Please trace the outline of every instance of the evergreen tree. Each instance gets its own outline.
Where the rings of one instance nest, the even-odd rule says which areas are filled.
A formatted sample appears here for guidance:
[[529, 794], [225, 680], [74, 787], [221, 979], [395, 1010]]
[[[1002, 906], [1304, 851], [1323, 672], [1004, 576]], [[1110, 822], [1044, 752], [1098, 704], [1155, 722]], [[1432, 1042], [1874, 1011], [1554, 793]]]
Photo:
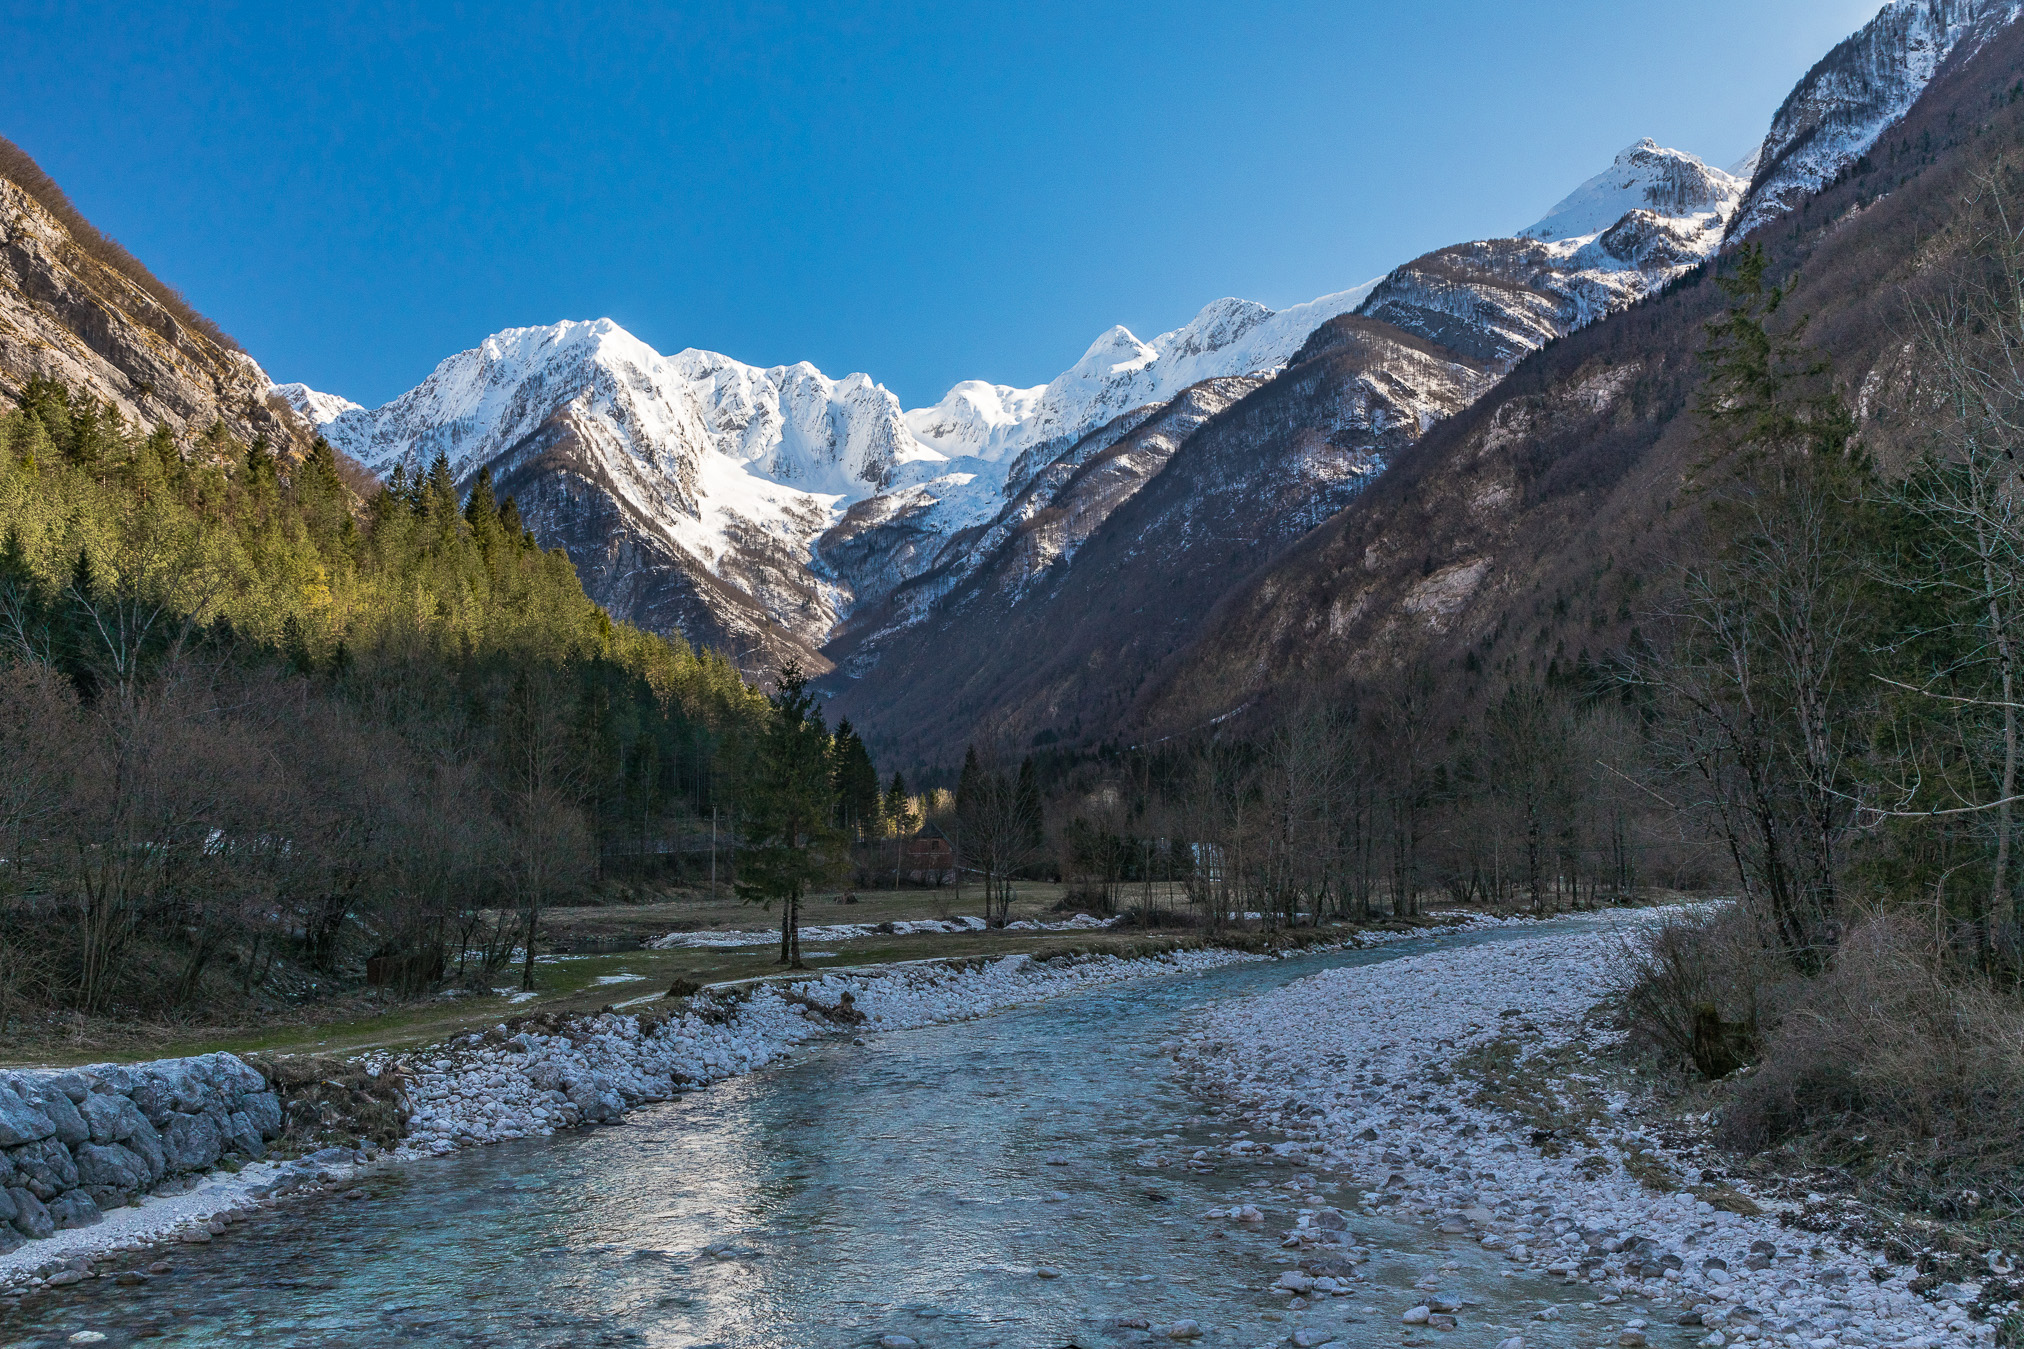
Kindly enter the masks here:
[[489, 560], [501, 542], [501, 526], [493, 488], [492, 475], [488, 466], [480, 469], [464, 510], [464, 518], [482, 555]]
[[907, 787], [900, 772], [895, 771], [886, 792], [883, 805], [883, 815], [886, 822], [896, 833], [903, 834], [908, 833], [913, 823], [913, 814]]
[[1016, 792], [1016, 807], [1025, 842], [1029, 848], [1037, 850], [1044, 845], [1044, 814], [1034, 761], [1030, 755], [1023, 759], [1018, 774]]
[[507, 543], [516, 548], [532, 548], [534, 544], [532, 533], [525, 528], [516, 500], [509, 496], [500, 508], [499, 516], [502, 536]]
[[839, 722], [833, 740], [832, 759], [833, 782], [837, 805], [836, 821], [839, 827], [856, 837], [877, 832], [881, 803], [876, 771], [861, 739], [847, 720]]
[[848, 860], [847, 841], [833, 823], [835, 807], [831, 742], [805, 675], [791, 662], [778, 673], [777, 690], [769, 699], [770, 712], [746, 762], [738, 798], [740, 844], [735, 889], [742, 901], [768, 907], [777, 901], [781, 906], [780, 964], [803, 969], [799, 946], [800, 908], [809, 889], [833, 877]]
[[973, 744], [967, 747], [956, 791], [954, 805], [959, 823], [972, 817], [982, 808], [989, 784]]

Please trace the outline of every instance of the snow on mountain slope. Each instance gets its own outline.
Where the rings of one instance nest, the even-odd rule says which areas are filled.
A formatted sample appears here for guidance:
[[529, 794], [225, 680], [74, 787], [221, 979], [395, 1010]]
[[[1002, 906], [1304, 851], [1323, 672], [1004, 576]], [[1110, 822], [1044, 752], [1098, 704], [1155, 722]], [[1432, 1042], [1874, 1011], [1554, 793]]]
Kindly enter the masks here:
[[1583, 183], [1534, 224], [1517, 232], [1519, 237], [1548, 241], [1601, 234], [1633, 211], [1644, 210], [1679, 221], [1711, 219], [1717, 236], [1748, 186], [1745, 181], [1707, 165], [1691, 154], [1660, 147], [1647, 137], [1619, 153], [1610, 168]]
[[1121, 412], [1167, 401], [1182, 390], [1205, 379], [1242, 374], [1263, 374], [1280, 368], [1320, 323], [1354, 309], [1377, 282], [1370, 283], [1277, 311], [1251, 301], [1224, 297], [1202, 308], [1189, 323], [1144, 342], [1121, 324], [1099, 336], [1076, 363], [1045, 386], [1019, 390], [970, 380], [957, 385], [936, 406], [906, 413], [907, 425], [919, 441], [953, 457], [968, 456], [995, 463], [1051, 443], [1063, 449]]
[[318, 392], [301, 383], [273, 385], [272, 392], [279, 395], [314, 426], [321, 427], [347, 412], [362, 410], [359, 405], [339, 396]]
[[1397, 326], [1476, 361], [1505, 366], [1555, 338], [1643, 298], [1718, 250], [1742, 194], [1742, 181], [1691, 156], [1642, 139], [1618, 155], [1609, 169], [1584, 183], [1541, 220], [1512, 238], [1474, 241], [1429, 253], [1386, 276], [1356, 312]]
[[[1121, 411], [1164, 402], [1189, 385], [1223, 374], [1265, 374], [1280, 367], [1317, 324], [1356, 305], [1367, 285], [1281, 311], [1230, 298], [1206, 306], [1190, 323], [1145, 343], [1120, 326], [1101, 336], [1075, 365], [1047, 385], [1023, 390], [966, 380], [933, 408], [904, 413], [892, 394], [860, 373], [834, 381], [806, 363], [763, 370], [695, 348], [665, 358], [607, 319], [510, 330], [443, 361], [419, 387], [375, 410], [294, 383], [274, 388], [337, 446], [382, 476], [423, 470], [440, 452], [460, 483], [488, 467], [500, 481], [541, 459], [566, 427], [572, 466], [612, 494], [627, 521], [764, 606], [798, 641], [814, 646], [859, 597], [816, 557], [816, 540], [850, 505], [889, 496], [874, 518], [905, 518], [908, 535], [931, 547], [894, 546], [855, 575], [882, 589], [906, 579], [951, 536], [991, 521], [1025, 477]], [[799, 566], [808, 585], [790, 585], [772, 570]], [[756, 580], [745, 576], [754, 549], [768, 557]], [[785, 605], [764, 601], [761, 592], [789, 595]]]
[[[917, 622], [986, 558], [1016, 542], [1062, 564], [1131, 490], [1096, 489], [1082, 465], [1182, 393], [1212, 380], [1271, 378], [1328, 321], [1359, 311], [1455, 350], [1466, 360], [1502, 362], [1639, 295], [1712, 249], [1741, 185], [1697, 160], [1643, 141], [1534, 228], [1539, 237], [1462, 246], [1412, 263], [1386, 278], [1281, 310], [1230, 297], [1208, 304], [1186, 324], [1148, 340], [1113, 326], [1048, 385], [1023, 389], [966, 380], [931, 408], [903, 411], [892, 394], [861, 373], [833, 381], [807, 363], [762, 369], [695, 348], [664, 357], [607, 319], [510, 330], [443, 361], [419, 387], [375, 410], [295, 384], [275, 389], [342, 449], [380, 475], [419, 471], [441, 453], [460, 483], [488, 467], [499, 482], [516, 484], [531, 523], [584, 556], [591, 593], [623, 616], [711, 633], [747, 651], [821, 664], [813, 653], [846, 618], [923, 579], [883, 622]], [[1033, 526], [1074, 482], [1073, 527]], [[1180, 445], [1160, 440], [1155, 451], [1116, 461], [1155, 474]], [[679, 603], [659, 603], [641, 577], [681, 591]], [[585, 491], [609, 498], [596, 511], [583, 504]], [[1168, 439], [1194, 422], [1169, 419]]]
[[1738, 238], [1791, 208], [1802, 197], [1830, 183], [1906, 113], [1943, 64], [1951, 58], [1966, 59], [2024, 11], [2018, 0], [1892, 0], [1864, 27], [1838, 45], [1807, 73], [1780, 107], [1759, 152], [1755, 178], [1730, 233]]

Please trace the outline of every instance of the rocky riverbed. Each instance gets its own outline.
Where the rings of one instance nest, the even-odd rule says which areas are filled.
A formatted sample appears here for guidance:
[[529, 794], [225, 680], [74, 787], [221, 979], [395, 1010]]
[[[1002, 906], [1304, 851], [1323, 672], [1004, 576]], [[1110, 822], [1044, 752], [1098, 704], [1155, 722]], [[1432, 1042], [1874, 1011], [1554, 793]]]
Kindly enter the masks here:
[[[1798, 1207], [1707, 1172], [1704, 1158], [1671, 1151], [1645, 1125], [1649, 1102], [1623, 1087], [1604, 1057], [1619, 1037], [1600, 1013], [1629, 931], [1660, 916], [1649, 911], [1599, 915], [1578, 929], [1328, 972], [1205, 1011], [1197, 1029], [1168, 1045], [1180, 1072], [1235, 1119], [1281, 1136], [1275, 1147], [1359, 1178], [1362, 1210], [1416, 1217], [1436, 1233], [1496, 1252], [1512, 1275], [1544, 1275], [1587, 1290], [1594, 1310], [1611, 1309], [1620, 1322], [1614, 1343], [1632, 1349], [1689, 1326], [1706, 1349], [1761, 1342], [1806, 1349], [1993, 1345], [1998, 1326], [1969, 1312], [1983, 1289], [1971, 1282], [1914, 1292], [1915, 1271], [1855, 1242], [1790, 1226]], [[1299, 1262], [1281, 1283], [1289, 1302], [1360, 1296], [1352, 1214], [1296, 1190], [1297, 1215], [1284, 1240]], [[1440, 1270], [1431, 1267], [1415, 1301], [1384, 1310], [1408, 1337], [1467, 1328], [1469, 1308], [1442, 1292]], [[1239, 1156], [1269, 1145], [1243, 1138], [1227, 1146]], [[1537, 1313], [1543, 1323], [1561, 1315], [1549, 1304]]]

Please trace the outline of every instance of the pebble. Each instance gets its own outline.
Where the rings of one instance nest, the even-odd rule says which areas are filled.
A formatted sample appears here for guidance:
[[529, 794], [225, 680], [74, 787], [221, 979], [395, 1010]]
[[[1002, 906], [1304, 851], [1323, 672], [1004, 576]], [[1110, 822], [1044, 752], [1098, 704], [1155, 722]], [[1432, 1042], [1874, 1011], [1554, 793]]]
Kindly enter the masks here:
[[881, 1337], [878, 1342], [879, 1349], [918, 1349], [918, 1342], [912, 1338], [901, 1334], [890, 1334]]
[[[1668, 1319], [1695, 1305], [1758, 1305], [1766, 1312], [1751, 1332], [1781, 1349], [1989, 1349], [1993, 1328], [1962, 1313], [1983, 1288], [1964, 1284], [1950, 1304], [1929, 1302], [1908, 1288], [1915, 1269], [1871, 1266], [1876, 1257], [1832, 1234], [1810, 1235], [1805, 1251], [1777, 1246], [1793, 1239], [1774, 1198], [1759, 1197], [1760, 1216], [1718, 1211], [1689, 1190], [1654, 1190], [1623, 1167], [1634, 1151], [1692, 1182], [1701, 1179], [1699, 1157], [1669, 1150], [1641, 1124], [1642, 1101], [1602, 1078], [1585, 1079], [1595, 1120], [1570, 1147], [1473, 1099], [1473, 1083], [1455, 1073], [1457, 1060], [1497, 1040], [1529, 1053], [1609, 1054], [1624, 1033], [1592, 1015], [1610, 993], [1625, 936], [1665, 917], [1665, 910], [1608, 910], [1563, 921], [1561, 931], [1422, 953], [1379, 964], [1324, 971], [1273, 990], [1209, 1007], [1188, 1032], [1163, 1046], [1195, 1094], [1225, 1103], [1224, 1122], [1247, 1132], [1231, 1152], [1276, 1154], [1352, 1174], [1367, 1206], [1403, 1219], [1420, 1213], [1431, 1230], [1452, 1236], [1470, 1233], [1485, 1252], [1501, 1252], [1508, 1276], [1544, 1275], [1594, 1287], [1605, 1307], [1633, 1289]], [[1427, 1302], [1402, 1318], [1443, 1315], [1432, 1279], [1418, 1285]], [[1325, 1244], [1318, 1230], [1295, 1227], [1286, 1244], [1306, 1250]], [[1642, 1325], [1618, 1333], [1646, 1337]]]
[[1204, 1328], [1196, 1321], [1189, 1319], [1182, 1319], [1171, 1324], [1164, 1332], [1167, 1338], [1178, 1341], [1188, 1341], [1202, 1338], [1205, 1333]]
[[[812, 1037], [831, 1034], [832, 1024], [767, 984], [736, 1002], [718, 1003], [707, 992], [692, 999], [688, 1010], [643, 1029], [639, 1017], [613, 1012], [578, 1019], [563, 1036], [522, 1031], [501, 1043], [472, 1036], [415, 1053], [369, 1055], [361, 1062], [375, 1074], [396, 1067], [408, 1073], [411, 1110], [402, 1156], [441, 1155], [464, 1147], [552, 1133], [558, 1128], [615, 1122], [636, 1105], [668, 1099], [682, 1088], [704, 1085], [766, 1067]], [[1006, 956], [980, 966], [900, 966], [877, 971], [824, 973], [796, 983], [791, 992], [825, 1008], [839, 1008], [847, 996], [864, 1021], [852, 1043], [864, 1044], [864, 1034], [975, 1019], [1008, 1006], [1072, 994], [1129, 979], [1206, 970], [1262, 958], [1229, 950], [1199, 950], [1141, 958], [1088, 956], [1041, 962], [1024, 955]]]
[[1043, 1265], [1036, 1267], [1035, 1272], [1036, 1277], [1045, 1280], [1057, 1279], [1061, 1277], [1062, 1271], [1055, 1267]]

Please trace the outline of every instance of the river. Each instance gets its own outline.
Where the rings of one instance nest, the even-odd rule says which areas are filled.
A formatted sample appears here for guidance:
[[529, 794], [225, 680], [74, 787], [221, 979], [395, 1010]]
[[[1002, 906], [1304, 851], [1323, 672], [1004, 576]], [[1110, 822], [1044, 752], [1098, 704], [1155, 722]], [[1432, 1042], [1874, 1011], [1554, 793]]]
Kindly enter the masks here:
[[[1572, 1305], [1583, 1292], [1528, 1274], [1512, 1279], [1495, 1253], [1357, 1208], [1359, 1189], [1298, 1158], [1217, 1161], [1212, 1173], [1141, 1163], [1227, 1145], [1240, 1125], [1186, 1094], [1157, 1049], [1207, 1003], [1257, 992], [1322, 968], [1394, 959], [1431, 945], [1506, 940], [1512, 932], [1492, 932], [1139, 981], [958, 1024], [808, 1047], [789, 1063], [635, 1112], [625, 1124], [467, 1151], [374, 1174], [355, 1197], [321, 1196], [268, 1209], [208, 1245], [172, 1248], [173, 1271], [137, 1288], [96, 1279], [0, 1315], [0, 1336], [13, 1345], [92, 1343], [479, 1346], [651, 1346], [657, 1349], [829, 1349], [904, 1335], [931, 1349], [1057, 1349], [1133, 1343], [1182, 1317], [1201, 1322], [1206, 1346], [1283, 1344], [1296, 1327], [1335, 1334], [1343, 1345], [1398, 1344], [1414, 1281], [1449, 1265], [1440, 1282], [1475, 1303], [1439, 1342], [1488, 1346], [1524, 1325], [1534, 1344], [1569, 1341], [1595, 1316]], [[1375, 1251], [1362, 1288], [1297, 1312], [1268, 1288], [1287, 1264], [1278, 1242], [1297, 1208], [1284, 1186], [1303, 1174], [1350, 1217], [1355, 1238]], [[1264, 1225], [1202, 1220], [1204, 1209], [1251, 1202], [1268, 1211]], [[1566, 1303], [1566, 1319], [1550, 1326], [1523, 1319], [1546, 1303]]]

